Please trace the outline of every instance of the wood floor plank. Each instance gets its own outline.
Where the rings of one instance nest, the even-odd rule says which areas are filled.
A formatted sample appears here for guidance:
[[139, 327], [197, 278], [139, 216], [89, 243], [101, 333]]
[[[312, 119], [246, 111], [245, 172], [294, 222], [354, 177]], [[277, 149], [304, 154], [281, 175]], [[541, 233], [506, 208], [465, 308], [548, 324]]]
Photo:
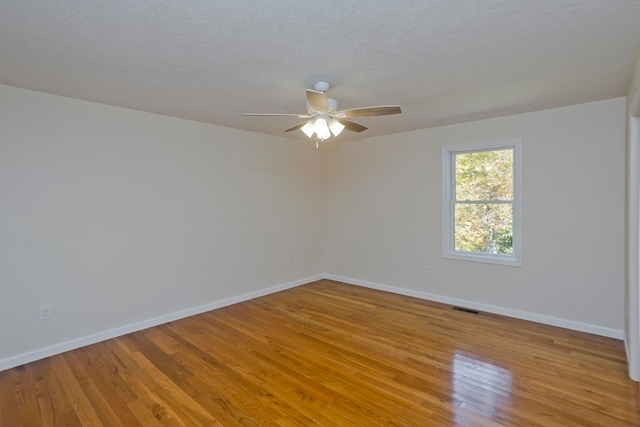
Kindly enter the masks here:
[[162, 427], [197, 426], [291, 427], [308, 426], [366, 426], [595, 427], [640, 426], [639, 386], [628, 378], [625, 351], [621, 341], [486, 313], [472, 314], [453, 310], [450, 305], [324, 280], [169, 323], [0, 372], [0, 427], [41, 426], [139, 426]]
[[13, 386], [11, 379], [14, 370], [6, 370], [1, 372], [0, 373], [0, 427], [7, 427], [11, 426], [20, 427], [22, 424], [17, 409], [17, 404], [14, 393]]
[[43, 364], [38, 362], [30, 364], [25, 366], [28, 376], [28, 380], [33, 392], [33, 397], [35, 400], [38, 412], [38, 416], [36, 421], [36, 425], [41, 422], [44, 424], [53, 426], [56, 422], [57, 417], [53, 399], [50, 398], [50, 393], [41, 368]]
[[[328, 366], [322, 366], [317, 364], [320, 353], [325, 351], [330, 347], [327, 343], [315, 341], [311, 336], [305, 336], [306, 340], [303, 346], [308, 350], [312, 350], [312, 355], [310, 358], [312, 362], [303, 367], [298, 363], [306, 360], [305, 356], [299, 352], [292, 354], [286, 359], [287, 363], [291, 362], [296, 365], [296, 368], [306, 373], [320, 373], [325, 374], [332, 369]], [[344, 389], [338, 391], [335, 387], [336, 384], [351, 384], [352, 389], [356, 387], [354, 381], [358, 372], [356, 371], [348, 371], [348, 366], [342, 365], [337, 371], [338, 372], [346, 370], [346, 381], [338, 382], [334, 381], [328, 382], [324, 393], [329, 393], [333, 396], [332, 400], [338, 399], [340, 393], [345, 393]], [[269, 345], [261, 349], [261, 353], [270, 355], [276, 358], [282, 359], [286, 357], [287, 349], [288, 345], [286, 341], [280, 343], [275, 335], [269, 336]], [[269, 318], [263, 314], [263, 318], [259, 319], [251, 315], [248, 310], [244, 310], [242, 317], [235, 315], [219, 316], [228, 327], [235, 327], [239, 331], [244, 329], [241, 323], [247, 320], [262, 321]], [[389, 399], [384, 402], [385, 410], [394, 410], [395, 418], [401, 418], [401, 414], [406, 410], [402, 407], [393, 409], [395, 396]], [[373, 405], [370, 401], [369, 406], [370, 416], [374, 418], [379, 418], [380, 416], [371, 406]], [[323, 384], [323, 378], [314, 375], [311, 379], [314, 383]], [[280, 332], [284, 331], [287, 326], [281, 326], [277, 329]], [[419, 414], [411, 413], [412, 418], [421, 416]], [[369, 392], [365, 389], [360, 391], [360, 394]], [[285, 336], [290, 333], [295, 334], [295, 331], [288, 331]], [[331, 360], [337, 359], [335, 354], [331, 358]], [[361, 407], [360, 417], [364, 416]], [[353, 394], [353, 389], [348, 393]], [[326, 402], [327, 405], [334, 402]], [[278, 350], [274, 352], [271, 348]], [[321, 366], [323, 369], [316, 369]], [[369, 371], [369, 367], [365, 368]]]
[[114, 379], [108, 378], [110, 374], [102, 372], [111, 368], [103, 362], [101, 354], [109, 354], [104, 349], [104, 345], [100, 343], [92, 346], [81, 348], [76, 351], [65, 354], [65, 359], [74, 373], [87, 398], [91, 401], [100, 419], [108, 426], [118, 422], [123, 422], [126, 426], [137, 427], [142, 427], [133, 413], [129, 409], [126, 403], [135, 399], [128, 386], [121, 381], [118, 375], [110, 375]]
[[60, 380], [50, 359], [44, 359], [33, 363], [40, 366], [42, 377], [45, 387], [46, 393], [43, 393], [42, 400], [50, 403], [53, 408], [53, 420], [48, 424], [50, 420], [43, 418], [41, 425], [49, 425], [56, 427], [65, 426], [79, 426], [81, 424], [69, 400], [63, 390]]
[[171, 419], [175, 419], [175, 416], [165, 403], [148, 388], [146, 383], [136, 375], [136, 369], [134, 364], [130, 357], [132, 351], [125, 349], [127, 340], [123, 338], [118, 340], [110, 340], [104, 343], [104, 344], [113, 358], [121, 362], [121, 368], [118, 373], [122, 380], [136, 397], [136, 399], [128, 404], [132, 412], [138, 414], [137, 417], [142, 421], [145, 426], [144, 420], [148, 419], [150, 414], [156, 420], [164, 425], [171, 425], [167, 420]]
[[19, 418], [22, 424], [22, 425], [29, 426], [37, 425], [38, 416], [37, 405], [34, 399], [27, 375], [27, 370], [24, 366], [15, 371], [11, 377], [12, 388], [14, 393], [14, 397], [19, 414]]
[[[330, 391], [309, 384], [294, 371], [286, 368], [272, 360], [265, 360], [261, 356], [259, 348], [254, 348], [238, 333], [228, 334], [229, 328], [213, 319], [207, 319], [207, 325], [211, 326], [213, 331], [221, 330], [226, 331], [223, 340], [217, 340], [215, 347], [211, 347], [205, 342], [199, 342], [199, 346], [211, 352], [215, 352], [217, 356], [224, 365], [233, 367], [232, 377], [239, 384], [251, 395], [277, 402], [285, 401], [289, 402], [287, 416], [304, 420], [322, 418], [322, 413], [318, 410], [330, 399], [326, 394]], [[199, 333], [193, 336], [187, 336], [187, 339], [197, 342], [202, 334]], [[301, 403], [293, 413], [291, 409], [296, 402]]]
[[104, 425], [97, 413], [96, 410], [107, 410], [110, 408], [94, 408], [91, 402], [79, 383], [79, 379], [76, 374], [68, 365], [64, 354], [51, 357], [51, 361], [58, 377], [60, 381], [61, 391], [65, 398], [73, 409], [77, 417], [80, 421], [82, 425], [99, 426]]
[[208, 413], [190, 396], [186, 393], [165, 374], [165, 372], [159, 369], [139, 352], [131, 353], [132, 359], [139, 369], [137, 371], [138, 376], [147, 384], [152, 392], [161, 398], [171, 408], [172, 412], [176, 414], [176, 418], [187, 425], [222, 426], [220, 422]]

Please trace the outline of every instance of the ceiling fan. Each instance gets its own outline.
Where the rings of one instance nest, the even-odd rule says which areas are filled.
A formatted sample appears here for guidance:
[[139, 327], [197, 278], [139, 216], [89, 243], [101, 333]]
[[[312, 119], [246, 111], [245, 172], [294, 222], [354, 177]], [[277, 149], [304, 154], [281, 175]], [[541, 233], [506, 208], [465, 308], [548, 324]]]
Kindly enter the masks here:
[[267, 113], [244, 113], [243, 116], [286, 116], [295, 117], [306, 120], [284, 131], [288, 132], [300, 129], [310, 138], [316, 133], [316, 148], [320, 142], [330, 138], [332, 134], [337, 137], [344, 129], [355, 132], [363, 132], [367, 127], [345, 119], [356, 117], [367, 117], [402, 113], [400, 106], [394, 105], [363, 107], [338, 111], [338, 104], [335, 99], [327, 97], [326, 93], [330, 87], [330, 83], [326, 81], [319, 81], [314, 84], [314, 90], [306, 90], [307, 104], [307, 114]]

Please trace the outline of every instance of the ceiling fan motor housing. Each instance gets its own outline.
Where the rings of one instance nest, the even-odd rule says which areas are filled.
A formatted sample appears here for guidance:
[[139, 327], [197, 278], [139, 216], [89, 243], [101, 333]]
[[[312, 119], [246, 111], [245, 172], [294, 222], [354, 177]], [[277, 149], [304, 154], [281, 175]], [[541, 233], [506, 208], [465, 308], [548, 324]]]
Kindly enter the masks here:
[[[330, 98], [327, 97], [328, 105], [328, 111], [329, 113], [333, 113], [337, 111], [338, 109], [338, 103], [336, 99]], [[309, 115], [313, 115], [316, 113], [309, 102], [308, 100], [306, 103], [307, 112]]]

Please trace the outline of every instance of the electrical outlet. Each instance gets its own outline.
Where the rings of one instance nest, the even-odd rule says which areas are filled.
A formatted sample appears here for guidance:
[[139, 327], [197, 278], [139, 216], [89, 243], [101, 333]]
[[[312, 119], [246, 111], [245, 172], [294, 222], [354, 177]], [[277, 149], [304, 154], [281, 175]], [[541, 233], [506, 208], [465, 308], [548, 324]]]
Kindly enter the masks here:
[[431, 266], [426, 266], [425, 269], [425, 274], [426, 276], [430, 276], [431, 274]]
[[300, 260], [298, 256], [293, 256], [292, 259], [292, 265], [293, 267], [297, 267], [299, 266], [299, 262]]
[[48, 320], [51, 319], [52, 315], [52, 308], [50, 304], [46, 304], [48, 305], [42, 305], [40, 308], [39, 313], [40, 321]]

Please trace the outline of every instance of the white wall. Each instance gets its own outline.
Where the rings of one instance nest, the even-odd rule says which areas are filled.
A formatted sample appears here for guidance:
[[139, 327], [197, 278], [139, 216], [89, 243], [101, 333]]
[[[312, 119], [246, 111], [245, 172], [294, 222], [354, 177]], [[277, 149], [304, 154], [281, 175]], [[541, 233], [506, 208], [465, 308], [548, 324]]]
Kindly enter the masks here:
[[[333, 277], [374, 286], [393, 287], [409, 294], [471, 302], [475, 305], [497, 308], [503, 312], [541, 320], [550, 319], [562, 324], [621, 338], [624, 327], [624, 302], [625, 98], [597, 102], [350, 142], [339, 149], [324, 153], [326, 227], [325, 232], [326, 271]], [[523, 181], [523, 267], [519, 268], [443, 259], [441, 250], [442, 232], [442, 169], [441, 149], [443, 145], [512, 138], [522, 137]], [[427, 264], [433, 268], [431, 276], [424, 275]]]
[[[365, 284], [392, 286], [403, 292], [501, 308], [508, 314], [533, 314], [533, 320], [566, 319], [569, 327], [584, 325], [597, 333], [614, 336], [624, 330], [624, 98], [344, 143], [337, 141], [318, 152], [311, 144], [87, 102], [0, 85], [0, 369], [180, 315], [309, 281], [323, 274]], [[441, 255], [442, 180], [441, 145], [510, 138], [523, 138], [524, 268], [518, 268], [445, 260]], [[37, 316], [40, 304], [53, 304], [53, 319], [40, 322]], [[292, 256], [300, 256], [300, 267], [291, 266]], [[432, 266], [432, 276], [424, 275], [425, 265]]]
[[[177, 312], [287, 284], [295, 284], [322, 273], [322, 201], [321, 166], [314, 148], [295, 141], [87, 102], [0, 85], [0, 362], [20, 355], [89, 336]], [[39, 305], [52, 304], [53, 319], [39, 322]], [[292, 256], [300, 257], [299, 267], [292, 267]]]

